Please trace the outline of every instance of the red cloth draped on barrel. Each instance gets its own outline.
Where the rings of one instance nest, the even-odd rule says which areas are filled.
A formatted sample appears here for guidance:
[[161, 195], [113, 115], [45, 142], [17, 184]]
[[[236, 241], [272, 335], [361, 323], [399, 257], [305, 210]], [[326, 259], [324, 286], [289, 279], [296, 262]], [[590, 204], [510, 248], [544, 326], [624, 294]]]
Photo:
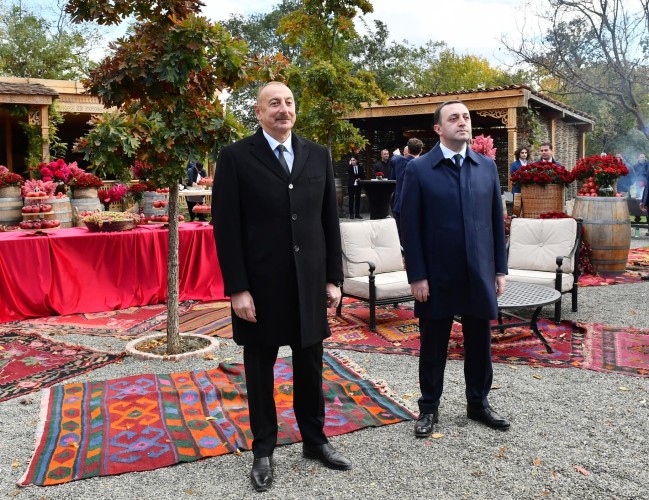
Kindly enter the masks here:
[[[85, 313], [105, 311], [165, 302], [167, 298], [167, 272], [168, 232], [160, 225], [140, 226], [134, 230], [114, 233], [89, 233], [86, 228], [61, 229], [49, 232], [47, 236], [31, 236], [31, 231], [0, 233], [0, 322], [60, 314]], [[222, 278], [216, 255], [212, 227], [197, 223], [182, 223], [179, 229], [179, 282], [180, 300], [218, 300], [224, 298]]]

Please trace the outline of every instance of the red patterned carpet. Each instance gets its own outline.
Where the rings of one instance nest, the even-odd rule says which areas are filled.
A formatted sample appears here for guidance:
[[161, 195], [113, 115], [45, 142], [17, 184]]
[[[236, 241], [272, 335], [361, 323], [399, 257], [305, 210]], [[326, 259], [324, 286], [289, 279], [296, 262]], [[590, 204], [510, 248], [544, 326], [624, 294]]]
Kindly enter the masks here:
[[[155, 469], [181, 462], [191, 462], [203, 458], [251, 449], [251, 442], [244, 375], [242, 364], [221, 364], [215, 369], [164, 375], [144, 374], [112, 380], [60, 385], [46, 391], [44, 395], [36, 451], [20, 484], [53, 485], [86, 478]], [[369, 427], [376, 427], [413, 419], [414, 415], [386, 394], [386, 389], [364, 379], [348, 363], [326, 352], [323, 372], [326, 406], [325, 433], [330, 437]], [[275, 366], [275, 399], [277, 403], [279, 426], [278, 444], [294, 443], [301, 440], [292, 409], [292, 367], [290, 358], [279, 358]]]
[[10, 330], [0, 331], [0, 402], [40, 390], [74, 376], [79, 375], [121, 359], [123, 354], [111, 354], [61, 342], [55, 342], [44, 338], [37, 334]]
[[649, 248], [645, 247], [641, 248], [634, 248], [630, 249], [628, 258], [627, 269], [645, 270], [649, 270]]

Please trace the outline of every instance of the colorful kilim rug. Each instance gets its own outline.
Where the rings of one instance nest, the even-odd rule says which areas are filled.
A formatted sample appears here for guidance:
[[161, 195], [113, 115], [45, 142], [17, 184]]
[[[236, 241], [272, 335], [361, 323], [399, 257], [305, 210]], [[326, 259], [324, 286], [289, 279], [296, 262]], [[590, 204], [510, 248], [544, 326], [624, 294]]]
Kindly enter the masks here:
[[[230, 301], [220, 301], [218, 302], [210, 302], [194, 303], [183, 312], [180, 316], [180, 331], [183, 333], [193, 333], [211, 336], [218, 336], [224, 338], [232, 338], [230, 310]], [[155, 327], [156, 331], [166, 331], [166, 321]]]
[[629, 252], [627, 267], [628, 269], [645, 270], [649, 270], [649, 248], [631, 248]]
[[[17, 328], [24, 331], [31, 332], [45, 331], [48, 335], [82, 334], [100, 336], [114, 336], [130, 338], [136, 338], [149, 332], [167, 320], [167, 304], [158, 304], [141, 307], [133, 307], [121, 310], [47, 317], [25, 320], [8, 324], [3, 324], [2, 327]], [[196, 302], [188, 301], [180, 304], [179, 309], [181, 314], [188, 310]]]
[[622, 373], [636, 376], [649, 377], [649, 329], [642, 329], [630, 327], [616, 327], [598, 324], [577, 323], [585, 331], [584, 338], [584, 352], [583, 367], [597, 371]]
[[60, 342], [54, 342], [36, 334], [17, 331], [5, 331], [0, 333], [0, 401], [6, 400], [37, 391], [74, 376], [79, 375], [121, 359], [123, 354], [111, 354]]
[[578, 282], [580, 287], [597, 286], [603, 286], [620, 284], [635, 283], [641, 282], [642, 280], [641, 274], [636, 271], [625, 271], [624, 273], [617, 275], [603, 274], [591, 275], [587, 274], [581, 275]]
[[[222, 364], [216, 369], [164, 375], [147, 374], [106, 381], [69, 384], [53, 387], [44, 394], [36, 451], [20, 484], [52, 485], [85, 478], [154, 469], [178, 463], [250, 449], [251, 443], [243, 369], [242, 364]], [[374, 383], [364, 379], [346, 363], [330, 354], [325, 352], [324, 385], [326, 404], [326, 418], [325, 431], [328, 436], [343, 434], [367, 427], [387, 425], [414, 418], [413, 414], [390, 397]], [[290, 358], [280, 358], [275, 366], [276, 399], [279, 428], [278, 444], [294, 443], [301, 439], [292, 411], [292, 371]]]

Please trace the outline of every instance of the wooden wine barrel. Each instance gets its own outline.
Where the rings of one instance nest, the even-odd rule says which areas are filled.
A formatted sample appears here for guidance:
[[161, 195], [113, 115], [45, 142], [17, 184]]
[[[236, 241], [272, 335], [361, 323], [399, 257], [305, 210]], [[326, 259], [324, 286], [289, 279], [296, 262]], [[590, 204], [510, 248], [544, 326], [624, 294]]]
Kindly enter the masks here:
[[583, 219], [583, 225], [585, 232], [585, 237], [592, 249], [592, 264], [597, 272], [617, 274], [623, 273], [626, 268], [631, 238], [631, 231], [627, 201], [625, 197], [586, 197], [578, 196], [575, 202], [572, 215]]
[[144, 202], [143, 214], [148, 217], [152, 215], [165, 215], [167, 212], [167, 207], [156, 208], [152, 204], [157, 200], [166, 200], [167, 198], [164, 193], [158, 193], [154, 191], [147, 191], [143, 193], [143, 204]]
[[23, 204], [22, 198], [19, 197], [15, 198], [0, 198], [0, 225], [11, 226], [17, 226], [22, 220], [22, 215], [21, 211]]

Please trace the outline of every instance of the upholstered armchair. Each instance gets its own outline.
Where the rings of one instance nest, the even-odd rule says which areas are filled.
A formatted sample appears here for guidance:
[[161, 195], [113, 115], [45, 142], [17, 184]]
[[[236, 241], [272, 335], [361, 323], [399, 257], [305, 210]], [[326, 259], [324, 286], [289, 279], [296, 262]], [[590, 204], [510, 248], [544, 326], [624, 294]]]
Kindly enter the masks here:
[[[370, 310], [370, 331], [376, 331], [376, 316], [375, 309], [377, 305], [402, 303], [414, 300], [412, 296], [403, 262], [399, 236], [394, 218], [351, 222], [341, 222], [340, 226], [343, 255], [343, 264], [344, 280], [341, 295], [368, 302]], [[337, 315], [341, 316], [342, 300], [337, 309]]]
[[[511, 223], [508, 245], [508, 261], [509, 273], [506, 280], [544, 285], [554, 288], [562, 294], [570, 293], [572, 297], [572, 311], [576, 312], [578, 308], [578, 281], [580, 273], [578, 267], [578, 259], [581, 242], [582, 224], [581, 219], [566, 218], [560, 219], [544, 219], [514, 218]], [[561, 319], [561, 298], [555, 305], [554, 321], [558, 323]]]

